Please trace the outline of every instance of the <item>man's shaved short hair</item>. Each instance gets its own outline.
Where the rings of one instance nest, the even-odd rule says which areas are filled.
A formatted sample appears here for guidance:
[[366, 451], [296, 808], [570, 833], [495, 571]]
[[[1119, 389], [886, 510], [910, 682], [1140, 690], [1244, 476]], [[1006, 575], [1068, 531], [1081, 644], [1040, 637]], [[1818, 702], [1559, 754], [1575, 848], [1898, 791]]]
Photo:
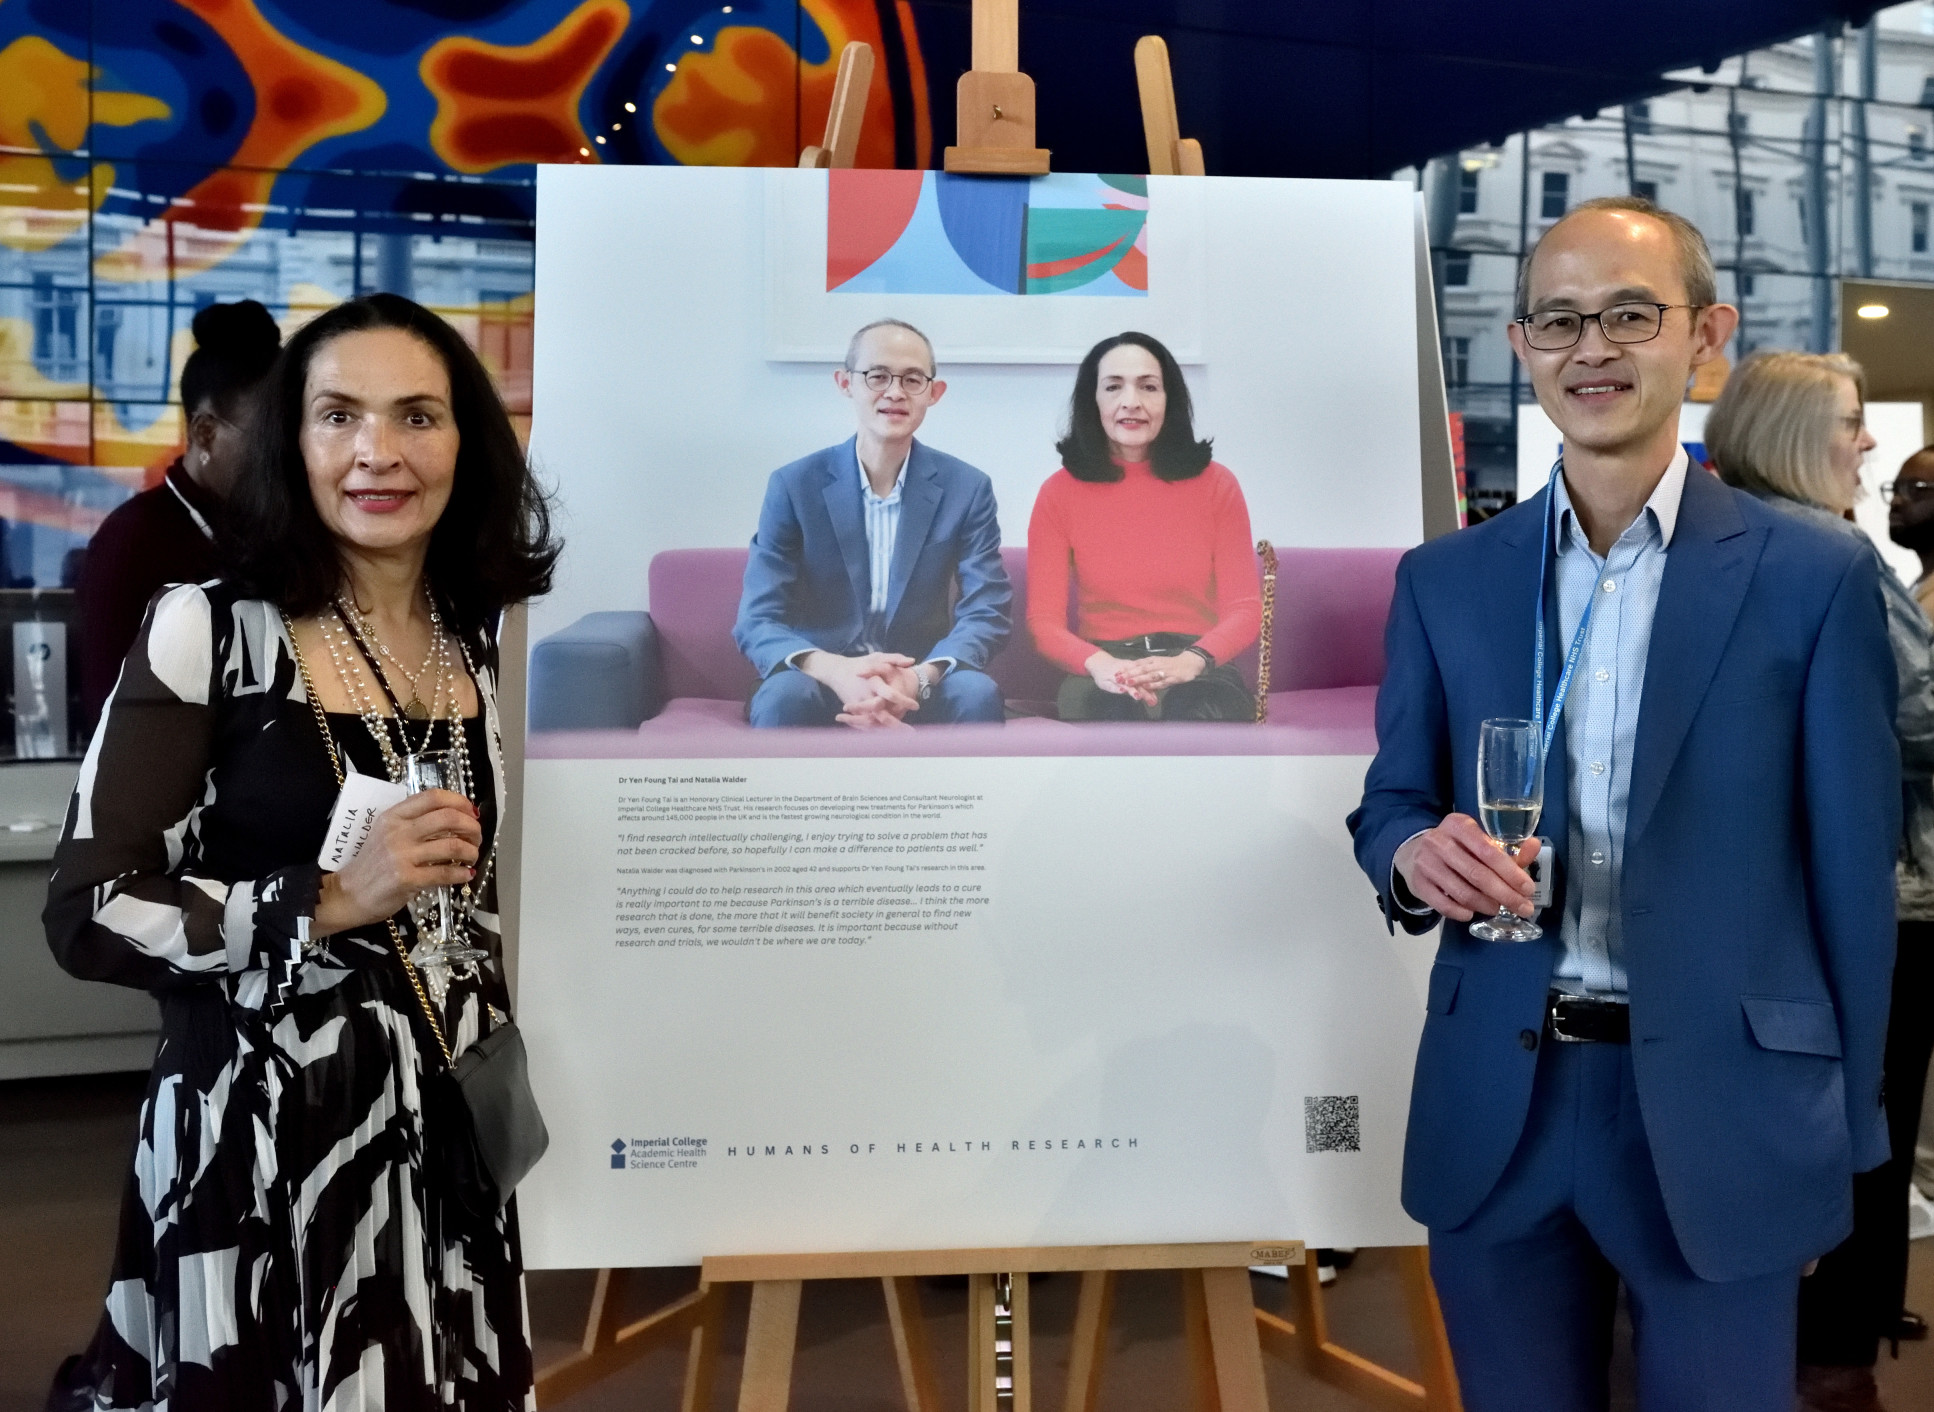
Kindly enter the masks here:
[[929, 376], [937, 375], [937, 365], [931, 340], [919, 329], [910, 323], [896, 318], [882, 318], [866, 324], [856, 331], [849, 343], [843, 366], [847, 371], [856, 371], [861, 342], [866, 334], [876, 329], [887, 327], [903, 329], [919, 337], [928, 350]]
[[1639, 196], [1611, 196], [1582, 201], [1546, 230], [1520, 266], [1516, 295], [1518, 316], [1529, 313], [1531, 273], [1537, 252], [1546, 237], [1576, 215], [1594, 211], [1626, 212], [1651, 218], [1666, 226], [1676, 245], [1688, 303], [1698, 308], [1718, 303], [1716, 274], [1709, 248], [1699, 229], [1683, 217]]

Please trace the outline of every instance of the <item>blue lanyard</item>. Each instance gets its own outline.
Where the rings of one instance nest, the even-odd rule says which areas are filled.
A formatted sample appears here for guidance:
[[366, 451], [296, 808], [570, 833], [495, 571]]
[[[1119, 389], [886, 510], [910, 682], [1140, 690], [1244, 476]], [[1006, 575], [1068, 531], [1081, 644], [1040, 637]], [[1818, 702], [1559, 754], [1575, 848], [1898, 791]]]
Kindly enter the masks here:
[[1597, 586], [1595, 581], [1573, 639], [1547, 716], [1543, 700], [1543, 681], [1545, 673], [1545, 609], [1544, 598], [1550, 548], [1557, 524], [1556, 494], [1563, 463], [1561, 458], [1553, 467], [1547, 489], [1548, 505], [1541, 541], [1539, 591], [1535, 614], [1534, 643], [1533, 718], [1534, 730], [1540, 737], [1542, 753], [1547, 759], [1573, 674], [1582, 651], [1597, 596]]

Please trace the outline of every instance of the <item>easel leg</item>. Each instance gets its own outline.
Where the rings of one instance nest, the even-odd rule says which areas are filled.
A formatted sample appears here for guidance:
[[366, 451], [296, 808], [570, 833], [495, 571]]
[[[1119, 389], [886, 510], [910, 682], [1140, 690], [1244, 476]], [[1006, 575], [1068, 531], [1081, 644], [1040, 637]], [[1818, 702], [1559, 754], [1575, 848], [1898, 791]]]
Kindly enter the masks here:
[[1430, 1276], [1428, 1246], [1406, 1248], [1399, 1253], [1407, 1305], [1420, 1362], [1426, 1412], [1462, 1412], [1461, 1396], [1438, 1298]]
[[702, 1286], [701, 1303], [694, 1326], [688, 1337], [686, 1370], [679, 1412], [710, 1412], [718, 1350], [723, 1324], [724, 1286]]
[[1107, 1271], [1089, 1271], [1082, 1274], [1070, 1351], [1069, 1376], [1062, 1412], [1096, 1412], [1104, 1367], [1106, 1342], [1114, 1294], [1114, 1275]]
[[1249, 1274], [1245, 1267], [1204, 1269], [1200, 1274], [1221, 1412], [1267, 1412], [1268, 1406]]
[[993, 1276], [986, 1274], [969, 1274], [968, 1282], [967, 1412], [996, 1412], [996, 1388], [994, 1380], [995, 1336], [995, 1306]]
[[882, 1281], [899, 1371], [908, 1412], [940, 1412], [941, 1403], [931, 1360], [927, 1330], [920, 1302], [918, 1281], [912, 1278], [887, 1276]]
[[1030, 1274], [1023, 1271], [1011, 1275], [1010, 1318], [1012, 1397], [1011, 1406], [1014, 1412], [1032, 1412], [1031, 1399]]
[[1315, 1251], [1310, 1251], [1303, 1265], [1290, 1267], [1286, 1292], [1297, 1334], [1297, 1347], [1305, 1370], [1319, 1378], [1324, 1373], [1323, 1348], [1329, 1341], [1329, 1330]]
[[1201, 1269], [1181, 1271], [1184, 1311], [1184, 1325], [1192, 1395], [1192, 1405], [1196, 1412], [1219, 1412], [1220, 1402], [1214, 1355]]
[[738, 1412], [785, 1412], [788, 1403], [802, 1288], [802, 1280], [755, 1281], [753, 1282]]

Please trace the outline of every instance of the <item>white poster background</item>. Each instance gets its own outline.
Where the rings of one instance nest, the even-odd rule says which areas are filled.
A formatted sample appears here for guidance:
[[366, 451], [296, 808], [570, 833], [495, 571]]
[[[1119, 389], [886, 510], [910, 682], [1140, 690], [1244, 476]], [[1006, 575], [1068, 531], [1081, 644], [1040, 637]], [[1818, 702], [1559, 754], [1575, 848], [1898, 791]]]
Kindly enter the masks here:
[[[518, 1003], [553, 1147], [520, 1189], [526, 1257], [536, 1268], [693, 1263], [712, 1253], [1303, 1238], [1315, 1245], [1410, 1244], [1422, 1238], [1396, 1201], [1402, 1136], [1432, 940], [1387, 935], [1342, 823], [1361, 791], [1364, 757], [528, 760]], [[768, 187], [825, 182], [825, 173], [653, 168], [540, 170], [533, 460], [556, 485], [566, 551], [556, 592], [532, 611], [533, 640], [595, 610], [646, 608], [646, 566], [659, 549], [745, 544], [771, 470], [852, 433], [852, 415], [823, 366], [767, 359]], [[1242, 482], [1256, 532], [1287, 546], [1402, 546], [1420, 538], [1414, 194], [1397, 184], [1188, 179], [1203, 243], [1202, 364], [1188, 369], [1198, 426]], [[761, 841], [758, 854], [638, 858], [619, 810], [767, 811], [910, 795], [975, 799], [948, 828], [982, 838], [957, 857], [853, 857]], [[920, 435], [991, 475], [1007, 544], [1022, 544], [1035, 490], [1053, 468], [1072, 364], [948, 364], [955, 326], [938, 300], [923, 318], [950, 386]], [[846, 945], [637, 945], [698, 895], [729, 908], [735, 887], [905, 885], [984, 888], [947, 932], [837, 923]], [[1023, 298], [960, 296], [959, 327]]]
[[[520, 1017], [553, 1147], [519, 1191], [527, 1261], [537, 1268], [687, 1264], [717, 1254], [1302, 1239], [1313, 1245], [1373, 1246], [1422, 1242], [1396, 1201], [1409, 1083], [1434, 939], [1387, 935], [1341, 823], [1368, 763], [1360, 757], [1144, 758], [528, 762], [525, 848]], [[906, 875], [973, 880], [992, 900], [957, 932], [872, 935], [862, 946], [616, 947], [612, 938], [616, 887], [758, 886], [775, 875], [708, 858], [689, 873], [619, 875], [617, 797], [895, 795], [909, 789], [984, 799], [968, 830], [988, 834], [982, 873]], [[1307, 1152], [1306, 1097], [1354, 1100], [1361, 1150]], [[743, 784], [619, 785], [617, 780], [697, 778], [745, 780]], [[864, 875], [830, 872], [786, 879], [842, 885]]]

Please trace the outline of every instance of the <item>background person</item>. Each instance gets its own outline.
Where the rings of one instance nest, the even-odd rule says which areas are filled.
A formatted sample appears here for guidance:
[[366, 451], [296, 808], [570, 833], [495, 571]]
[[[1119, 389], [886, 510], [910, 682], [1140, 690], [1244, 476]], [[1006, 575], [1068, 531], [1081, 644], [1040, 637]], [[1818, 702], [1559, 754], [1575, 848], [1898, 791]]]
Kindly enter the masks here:
[[214, 540], [216, 515], [242, 465], [251, 396], [269, 372], [280, 346], [280, 329], [265, 306], [251, 299], [229, 304], [212, 304], [196, 312], [192, 325], [196, 346], [183, 367], [179, 388], [187, 424], [187, 449], [169, 465], [161, 484], [134, 496], [107, 516], [89, 542], [77, 588], [82, 705], [85, 728], [90, 730], [115, 682], [151, 597], [165, 584], [203, 582], [220, 572]]
[[1889, 499], [1889, 537], [1896, 543], [1915, 552], [1921, 559], [1921, 572], [1911, 591], [1924, 612], [1934, 616], [1934, 447], [1926, 447], [1904, 460], [1895, 480], [1882, 486], [1882, 494]]
[[[1377, 710], [1378, 750], [1349, 828], [1389, 919], [1418, 934], [1443, 921], [1413, 1085], [1402, 1189], [1404, 1208], [1430, 1230], [1431, 1262], [1467, 1408], [1566, 1412], [1605, 1407], [1618, 1285], [1629, 1291], [1641, 1408], [1792, 1412], [1799, 1275], [1851, 1229], [1851, 1176], [1888, 1160], [1880, 1096], [1900, 819], [1895, 676], [1875, 556], [1843, 535], [1773, 509], [1689, 466], [1677, 433], [1685, 385], [1734, 333], [1738, 311], [1717, 302], [1711, 254], [1693, 225], [1636, 197], [1585, 201], [1548, 229], [1523, 268], [1511, 341], [1564, 445], [1549, 489], [1482, 524], [1413, 549], [1399, 564]], [[1533, 942], [1480, 942], [1467, 927], [1475, 912], [1534, 912], [1530, 878], [1476, 823], [1479, 723], [1546, 712], [1553, 723], [1539, 832], [1554, 840], [1555, 897]], [[1576, 665], [1561, 706], [1552, 702], [1573, 651]]]
[[1876, 443], [1864, 422], [1864, 375], [1845, 354], [1755, 353], [1732, 374], [1706, 422], [1705, 442], [1722, 480], [1875, 556], [1900, 692], [1895, 721], [1901, 754], [1902, 831], [1897, 861], [1897, 940], [1884, 1066], [1884, 1091], [1891, 1155], [1887, 1163], [1853, 1178], [1854, 1231], [1801, 1282], [1798, 1335], [1799, 1389], [1807, 1412], [1847, 1412], [1880, 1406], [1873, 1374], [1880, 1339], [1898, 1336], [1903, 1316], [1909, 1253], [1907, 1197], [1924, 1088], [1934, 1044], [1934, 626], [1864, 534], [1847, 517], [1861, 493], [1860, 465]]
[[[1029, 628], [1040, 653], [1068, 673], [1057, 696], [1061, 720], [1254, 720], [1254, 700], [1240, 673], [1227, 664], [1257, 639], [1260, 627], [1260, 588], [1246, 503], [1233, 473], [1211, 458], [1211, 441], [1194, 436], [1191, 401], [1180, 368], [1163, 344], [1146, 334], [1126, 331], [1091, 348], [1077, 371], [1066, 436], [1056, 445], [1064, 463], [1038, 491], [1028, 533]], [[1065, 623], [1071, 574], [1078, 597], [1075, 631]]]
[[762, 678], [747, 710], [754, 727], [847, 725], [862, 728], [1004, 720], [1002, 693], [984, 669], [1009, 634], [1012, 591], [1000, 558], [1000, 533], [992, 483], [982, 471], [914, 439], [928, 412], [947, 391], [924, 333], [899, 320], [880, 320], [857, 331], [833, 383], [854, 405], [856, 437], [782, 467], [770, 479], [746, 569], [734, 640]]
[[[45, 919], [50, 946], [73, 975], [150, 989], [161, 1001], [162, 1039], [142, 1110], [106, 1310], [90, 1350], [65, 1372], [54, 1406], [245, 1408], [360, 1406], [521, 1410], [533, 1386], [515, 1205], [480, 1220], [456, 1202], [423, 1112], [427, 1080], [445, 1064], [388, 927], [419, 890], [455, 888], [492, 956], [480, 972], [424, 981], [451, 1049], [460, 1054], [505, 1020], [492, 870], [503, 783], [495, 701], [495, 620], [503, 606], [546, 591], [557, 548], [510, 423], [483, 366], [447, 323], [411, 301], [381, 293], [334, 307], [296, 333], [272, 377], [229, 514], [236, 578], [171, 588], [153, 603], [87, 756], [54, 862]], [[338, 790], [330, 743], [349, 769], [394, 781], [403, 752], [453, 747], [470, 788], [418, 793], [380, 814], [365, 848], [336, 873], [316, 864]]]

